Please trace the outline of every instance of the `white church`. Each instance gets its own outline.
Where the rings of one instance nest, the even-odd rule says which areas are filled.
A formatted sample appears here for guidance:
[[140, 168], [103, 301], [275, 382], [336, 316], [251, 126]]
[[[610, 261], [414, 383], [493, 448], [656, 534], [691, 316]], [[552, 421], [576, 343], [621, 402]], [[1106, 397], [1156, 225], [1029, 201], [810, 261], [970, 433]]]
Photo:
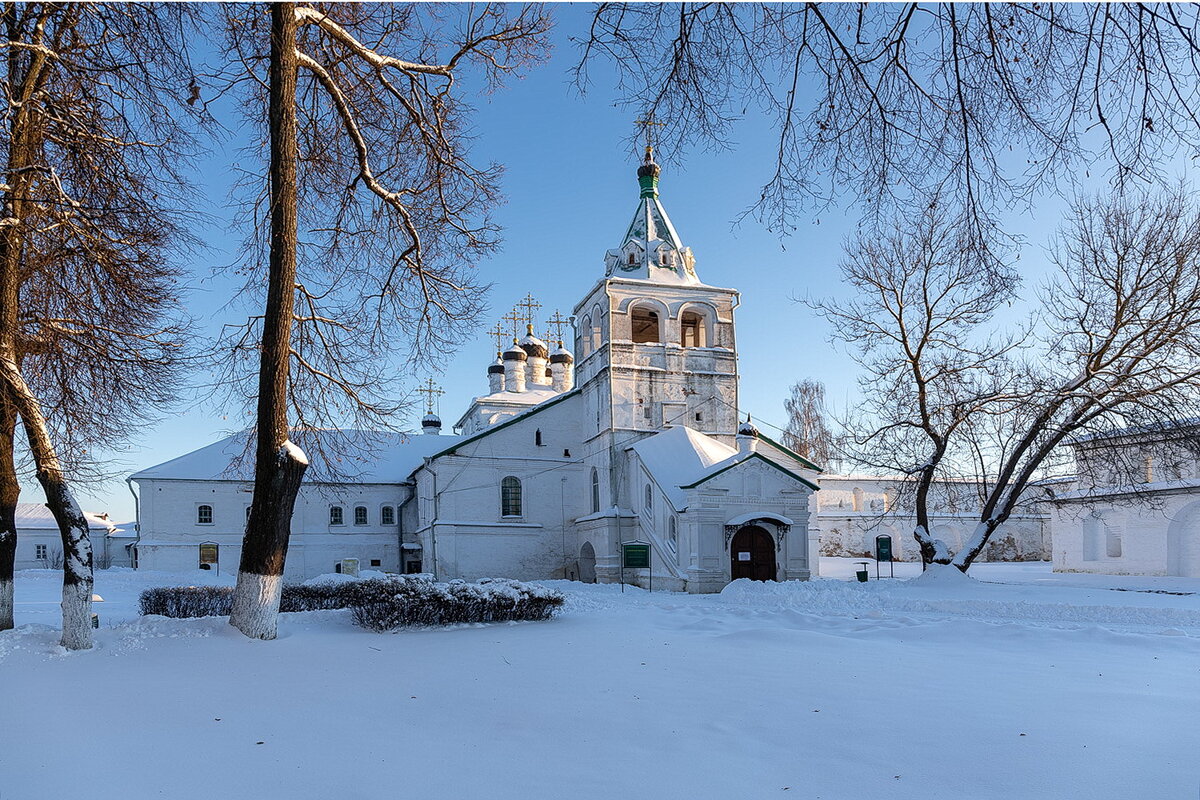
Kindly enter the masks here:
[[[499, 576], [523, 579], [570, 578], [591, 581], [653, 582], [658, 588], [711, 593], [740, 577], [768, 580], [807, 579], [818, 571], [819, 539], [815, 498], [821, 469], [739, 419], [735, 314], [738, 292], [702, 283], [690, 248], [684, 246], [658, 198], [659, 169], [649, 149], [637, 173], [641, 192], [636, 212], [618, 246], [604, 256], [605, 271], [575, 307], [574, 353], [534, 338], [532, 327], [488, 368], [489, 393], [473, 399], [449, 435], [435, 415], [423, 419], [423, 435], [390, 437], [375, 459], [338, 483], [305, 482], [295, 509], [286, 575], [294, 580], [333, 571], [346, 559], [356, 559], [362, 569], [433, 573], [439, 580]], [[137, 538], [130, 546], [139, 568], [236, 570], [252, 491], [247, 468], [236, 464], [245, 447], [244, 435], [236, 435], [129, 477], [138, 488]], [[649, 569], [622, 570], [622, 546], [633, 542], [649, 547]]]
[[[638, 173], [640, 196], [636, 212], [618, 246], [604, 254], [605, 272], [575, 306], [573, 351], [535, 338], [532, 326], [487, 368], [488, 393], [473, 399], [447, 435], [434, 414], [424, 417], [422, 435], [368, 434], [371, 455], [333, 481], [315, 469], [296, 502], [286, 574], [293, 581], [337, 570], [349, 558], [363, 569], [433, 574], [439, 579], [492, 577], [630, 582], [692, 592], [716, 592], [733, 579], [802, 580], [817, 575], [820, 555], [869, 557], [878, 535], [890, 536], [897, 560], [918, 560], [912, 512], [899, 504], [899, 478], [830, 474], [762, 433], [738, 415], [738, 372], [734, 314], [739, 292], [705, 284], [658, 198], [659, 169], [649, 149]], [[982, 560], [1054, 560], [1056, 570], [1153, 575], [1200, 575], [1200, 441], [1193, 425], [1158, 436], [1150, 432], [1074, 444], [1079, 476], [1050, 484], [994, 536]], [[138, 491], [138, 522], [106, 537], [106, 562], [160, 570], [236, 570], [252, 491], [243, 433], [130, 476]], [[930, 522], [933, 534], [957, 550], [975, 525], [977, 498], [970, 485], [940, 485]], [[629, 543], [649, 549], [649, 567], [622, 571], [622, 548]], [[1112, 447], [1138, 456], [1132, 476], [1112, 474]]]

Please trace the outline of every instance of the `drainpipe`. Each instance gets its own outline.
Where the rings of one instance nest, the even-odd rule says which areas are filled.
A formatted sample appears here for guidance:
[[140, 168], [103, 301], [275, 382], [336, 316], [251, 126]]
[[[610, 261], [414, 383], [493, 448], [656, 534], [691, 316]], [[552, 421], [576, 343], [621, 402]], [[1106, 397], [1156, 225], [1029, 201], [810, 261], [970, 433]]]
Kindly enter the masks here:
[[126, 479], [127, 486], [135, 502], [135, 541], [133, 545], [133, 564], [136, 569], [140, 560], [137, 556], [137, 548], [140, 542], [140, 503], [139, 498], [133, 487], [132, 477]]

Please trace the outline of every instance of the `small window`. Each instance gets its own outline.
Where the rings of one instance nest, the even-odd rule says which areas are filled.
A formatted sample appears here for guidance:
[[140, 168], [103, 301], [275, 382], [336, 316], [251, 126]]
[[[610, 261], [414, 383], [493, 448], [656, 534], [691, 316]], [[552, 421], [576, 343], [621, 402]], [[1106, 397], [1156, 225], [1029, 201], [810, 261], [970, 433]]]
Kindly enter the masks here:
[[370, 566], [375, 567], [381, 567], [381, 559], [370, 559]]
[[1121, 558], [1122, 554], [1122, 543], [1120, 534], [1117, 530], [1108, 529], [1106, 532], [1106, 556], [1109, 558]]
[[381, 507], [381, 525], [395, 525], [395, 507], [388, 505]]
[[44, 560], [48, 558], [48, 546], [45, 544], [38, 544], [35, 546], [36, 554], [36, 558], [40, 560]]
[[213, 508], [211, 505], [204, 504], [197, 506], [197, 524], [213, 524]]
[[659, 317], [657, 312], [645, 308], [635, 307], [631, 313], [632, 339], [633, 343], [657, 343], [661, 341], [659, 333]]
[[522, 515], [522, 488], [521, 481], [513, 476], [507, 476], [501, 480], [501, 494], [502, 516], [507, 517], [518, 517]]
[[678, 546], [678, 540], [677, 521], [675, 517], [671, 516], [669, 520], [668, 545], [672, 552], [677, 552]]
[[696, 412], [695, 415], [695, 421], [697, 422], [701, 422], [703, 421], [702, 414], [701, 412]]
[[251, 506], [247, 505], [245, 509], [245, 517], [246, 521], [248, 521], [250, 517], [251, 511]]
[[585, 315], [581, 322], [581, 355], [585, 357], [591, 353], [593, 349], [592, 344], [592, 323], [590, 315]]
[[535, 430], [535, 446], [541, 447], [544, 446], [542, 435], [540, 428]]
[[636, 255], [634, 252], [630, 252], [628, 256], [628, 265], [636, 265]]
[[681, 317], [681, 344], [685, 347], [707, 347], [706, 332], [703, 318], [695, 312], [684, 312]]
[[355, 506], [354, 513], [354, 525], [368, 525], [368, 514], [366, 506]]
[[653, 509], [653, 497], [652, 488], [648, 483], [645, 488], [644, 497], [644, 506], [647, 513], [652, 513]]
[[344, 525], [344, 515], [343, 508], [339, 505], [331, 505], [329, 511], [329, 517], [330, 525]]
[[597, 514], [600, 510], [600, 486], [599, 477], [597, 469], [594, 466], [591, 470], [591, 498], [592, 512]]

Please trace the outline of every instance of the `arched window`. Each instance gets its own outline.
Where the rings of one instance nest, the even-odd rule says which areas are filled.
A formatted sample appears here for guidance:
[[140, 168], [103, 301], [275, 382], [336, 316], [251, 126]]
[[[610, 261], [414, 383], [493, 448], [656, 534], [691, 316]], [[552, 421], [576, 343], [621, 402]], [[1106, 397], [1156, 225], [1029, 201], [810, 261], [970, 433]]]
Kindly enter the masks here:
[[598, 513], [600, 510], [600, 488], [599, 477], [597, 469], [594, 466], [591, 470], [591, 495], [592, 513]]
[[672, 552], [677, 552], [678, 546], [678, 539], [677, 522], [676, 518], [672, 515], [669, 520], [668, 541], [668, 545]]
[[652, 487], [648, 483], [645, 488], [644, 505], [645, 509], [648, 514], [652, 513], [653, 509], [653, 498]]
[[368, 515], [366, 506], [355, 506], [354, 513], [354, 525], [368, 525]]
[[518, 517], [522, 515], [522, 488], [521, 481], [512, 475], [502, 478], [501, 485], [501, 497], [502, 517]]
[[592, 320], [590, 315], [586, 315], [582, 318], [581, 325], [581, 335], [580, 340], [581, 356], [587, 356], [593, 351], [592, 336]]
[[687, 311], [681, 315], [681, 344], [685, 347], [707, 347], [707, 332], [704, 318], [698, 313]]
[[213, 524], [213, 508], [211, 505], [204, 504], [197, 506], [197, 524]]
[[381, 508], [381, 525], [395, 525], [395, 508], [390, 505], [386, 505]]
[[339, 505], [331, 505], [329, 509], [329, 519], [330, 525], [344, 525], [344, 509]]
[[628, 265], [636, 265], [636, 253], [631, 251], [628, 256]]
[[634, 307], [631, 312], [632, 342], [637, 343], [660, 343], [660, 324], [658, 312], [642, 307]]

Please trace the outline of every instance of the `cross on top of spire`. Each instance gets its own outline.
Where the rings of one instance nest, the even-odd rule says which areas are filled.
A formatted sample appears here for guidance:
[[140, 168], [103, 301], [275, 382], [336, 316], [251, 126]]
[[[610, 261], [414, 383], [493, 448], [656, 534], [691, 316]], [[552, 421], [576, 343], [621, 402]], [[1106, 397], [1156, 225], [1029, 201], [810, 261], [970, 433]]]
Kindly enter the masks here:
[[500, 322], [497, 322], [493, 328], [487, 332], [487, 335], [492, 336], [496, 341], [496, 348], [498, 353], [503, 350], [507, 334]]
[[562, 317], [557, 308], [551, 317], [546, 321], [549, 329], [548, 333], [552, 333], [551, 340], [556, 341], [561, 345], [563, 338], [563, 328], [570, 324], [570, 319]]
[[655, 127], [662, 127], [667, 124], [655, 121], [653, 111], [646, 114], [644, 119], [635, 120], [635, 125], [642, 127], [646, 150], [648, 156], [652, 155], [653, 147], [655, 143]]
[[432, 414], [434, 410], [435, 401], [437, 397], [446, 393], [429, 377], [423, 386], [417, 387], [417, 391], [425, 396], [426, 408], [426, 414]]
[[522, 318], [526, 325], [533, 325], [536, 311], [542, 308], [542, 304], [534, 299], [531, 293], [527, 293], [525, 298], [517, 303], [514, 309], [514, 313], [518, 309], [523, 309], [524, 311]]

